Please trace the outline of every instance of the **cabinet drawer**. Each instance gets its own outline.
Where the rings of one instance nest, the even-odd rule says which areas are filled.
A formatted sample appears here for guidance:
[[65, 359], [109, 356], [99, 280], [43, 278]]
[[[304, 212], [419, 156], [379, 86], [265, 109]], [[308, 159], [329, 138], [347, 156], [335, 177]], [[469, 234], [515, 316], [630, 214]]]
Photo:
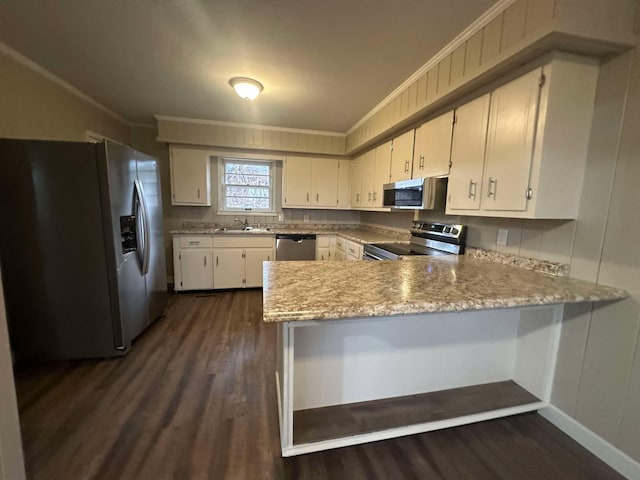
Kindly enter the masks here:
[[274, 246], [275, 236], [233, 236], [221, 235], [213, 238], [213, 246], [216, 248], [258, 248], [262, 247], [267, 248], [273, 248]]
[[204, 236], [187, 236], [183, 237], [179, 237], [179, 246], [182, 248], [211, 248], [212, 244], [212, 238]]
[[328, 248], [330, 245], [330, 236], [322, 235], [323, 236], [318, 235], [316, 238], [317, 240], [316, 247], [319, 248]]
[[337, 249], [342, 250], [340, 251], [345, 251], [345, 243], [347, 240], [342, 237], [338, 236], [336, 238], [336, 245]]
[[354, 257], [360, 259], [362, 258], [362, 250], [363, 248], [361, 244], [352, 241], [346, 240], [345, 243], [346, 254], [352, 257]]

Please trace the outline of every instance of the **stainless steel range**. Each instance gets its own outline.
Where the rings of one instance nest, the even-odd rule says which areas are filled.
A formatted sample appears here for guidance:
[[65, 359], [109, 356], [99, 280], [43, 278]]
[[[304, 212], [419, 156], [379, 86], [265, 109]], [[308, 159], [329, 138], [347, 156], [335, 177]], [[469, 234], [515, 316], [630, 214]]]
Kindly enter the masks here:
[[363, 260], [397, 260], [404, 256], [421, 255], [463, 255], [466, 244], [466, 230], [465, 226], [457, 224], [430, 223], [424, 222], [414, 222], [411, 230], [411, 239], [409, 243], [386, 243], [368, 244], [364, 246]]

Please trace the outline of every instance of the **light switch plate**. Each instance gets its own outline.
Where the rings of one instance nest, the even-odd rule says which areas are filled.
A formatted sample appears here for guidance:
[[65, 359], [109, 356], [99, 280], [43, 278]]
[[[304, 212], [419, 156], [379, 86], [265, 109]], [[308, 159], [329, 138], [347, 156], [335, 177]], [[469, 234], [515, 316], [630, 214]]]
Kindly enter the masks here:
[[499, 228], [498, 231], [497, 238], [497, 242], [496, 242], [498, 246], [506, 246], [508, 241], [508, 229], [503, 229]]

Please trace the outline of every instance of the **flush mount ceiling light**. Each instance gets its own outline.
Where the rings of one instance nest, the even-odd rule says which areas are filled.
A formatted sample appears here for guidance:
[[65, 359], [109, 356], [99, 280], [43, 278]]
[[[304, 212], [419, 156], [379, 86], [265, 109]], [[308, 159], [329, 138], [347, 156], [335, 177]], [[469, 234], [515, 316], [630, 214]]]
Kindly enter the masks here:
[[244, 99], [251, 100], [255, 99], [258, 95], [263, 89], [263, 85], [257, 81], [249, 78], [237, 77], [233, 77], [229, 82], [235, 91], [240, 97]]

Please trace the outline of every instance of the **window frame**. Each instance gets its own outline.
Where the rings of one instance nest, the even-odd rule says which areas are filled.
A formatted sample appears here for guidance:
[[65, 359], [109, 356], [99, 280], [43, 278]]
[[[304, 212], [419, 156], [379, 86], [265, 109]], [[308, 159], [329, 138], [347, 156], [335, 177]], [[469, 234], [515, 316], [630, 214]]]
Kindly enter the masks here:
[[[276, 192], [275, 176], [276, 172], [276, 166], [274, 160], [237, 157], [219, 157], [218, 166], [218, 215], [229, 215], [260, 216], [273, 216], [277, 215], [275, 198]], [[226, 208], [226, 198], [225, 167], [227, 163], [236, 164], [264, 164], [268, 165], [270, 182], [269, 189], [269, 209], [252, 209]]]

